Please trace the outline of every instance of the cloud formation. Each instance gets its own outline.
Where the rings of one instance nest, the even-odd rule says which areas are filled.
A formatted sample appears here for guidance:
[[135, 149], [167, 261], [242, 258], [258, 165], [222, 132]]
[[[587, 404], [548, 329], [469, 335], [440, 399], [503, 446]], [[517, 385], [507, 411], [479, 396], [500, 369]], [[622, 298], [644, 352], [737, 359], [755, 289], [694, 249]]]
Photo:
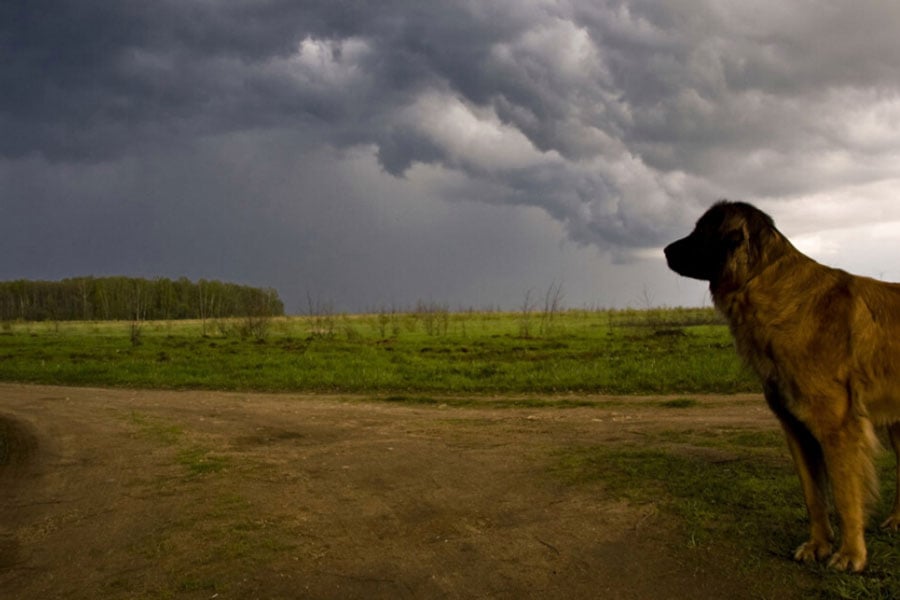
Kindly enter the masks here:
[[[286, 203], [289, 193], [276, 185], [298, 166], [281, 156], [279, 172], [258, 162], [264, 154], [249, 140], [278, 140], [279, 148], [300, 158], [335, 149], [336, 159], [370, 151], [385, 173], [432, 197], [497, 206], [537, 207], [562, 225], [571, 241], [599, 248], [624, 261], [679, 234], [717, 197], [738, 197], [771, 206], [788, 201], [842, 202], [864, 190], [877, 190], [877, 205], [887, 219], [900, 220], [899, 210], [884, 207], [882, 197], [896, 190], [900, 141], [900, 7], [885, 2], [705, 2], [500, 0], [437, 2], [389, 0], [375, 4], [353, 0], [199, 1], [20, 0], [0, 7], [0, 133], [3, 180], [28, 188], [28, 173], [73, 173], [88, 197], [95, 177], [104, 167], [115, 182], [148, 168], [128, 161], [205, 150], [239, 157], [225, 161], [254, 174], [257, 186], [233, 182], [247, 193]], [[156, 198], [168, 210], [180, 210], [170, 198]], [[10, 198], [10, 206], [26, 207], [22, 196]], [[299, 191], [315, 186], [293, 177]]]

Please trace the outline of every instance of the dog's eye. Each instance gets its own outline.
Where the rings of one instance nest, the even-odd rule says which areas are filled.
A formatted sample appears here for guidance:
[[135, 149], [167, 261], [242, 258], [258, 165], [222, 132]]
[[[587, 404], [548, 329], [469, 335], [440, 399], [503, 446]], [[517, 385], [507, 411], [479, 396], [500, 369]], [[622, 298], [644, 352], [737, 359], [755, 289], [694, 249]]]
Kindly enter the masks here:
[[745, 236], [743, 230], [739, 229], [727, 233], [724, 237], [724, 242], [726, 246], [730, 249], [734, 249], [741, 245], [745, 241]]

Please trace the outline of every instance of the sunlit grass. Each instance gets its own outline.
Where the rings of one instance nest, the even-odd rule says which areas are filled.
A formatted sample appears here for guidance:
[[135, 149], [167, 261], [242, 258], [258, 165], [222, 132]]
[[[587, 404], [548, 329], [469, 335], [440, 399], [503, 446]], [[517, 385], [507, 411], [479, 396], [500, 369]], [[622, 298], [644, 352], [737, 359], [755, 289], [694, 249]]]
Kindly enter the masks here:
[[514, 313], [445, 313], [436, 324], [434, 318], [418, 313], [280, 318], [270, 320], [263, 336], [241, 337], [239, 324], [231, 321], [174, 321], [142, 323], [136, 344], [128, 322], [4, 323], [0, 336], [0, 380], [54, 384], [276, 391], [329, 391], [349, 393], [556, 393], [569, 391], [631, 394], [662, 393], [735, 392], [759, 389], [736, 356], [727, 329], [708, 308], [646, 311], [567, 311], [554, 315], [551, 325], [541, 325], [540, 316], [530, 316], [534, 323], [524, 328], [525, 315]]

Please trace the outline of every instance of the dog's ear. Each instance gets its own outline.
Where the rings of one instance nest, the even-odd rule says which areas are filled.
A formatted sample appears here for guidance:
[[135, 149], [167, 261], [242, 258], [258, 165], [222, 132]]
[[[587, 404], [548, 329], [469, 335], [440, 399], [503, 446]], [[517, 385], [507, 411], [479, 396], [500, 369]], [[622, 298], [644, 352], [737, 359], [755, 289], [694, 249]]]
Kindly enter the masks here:
[[784, 249], [782, 244], [778, 242], [783, 239], [776, 227], [772, 218], [766, 213], [754, 208], [745, 215], [744, 230], [748, 244], [747, 253], [749, 260], [749, 266], [753, 269], [763, 266], [778, 258]]

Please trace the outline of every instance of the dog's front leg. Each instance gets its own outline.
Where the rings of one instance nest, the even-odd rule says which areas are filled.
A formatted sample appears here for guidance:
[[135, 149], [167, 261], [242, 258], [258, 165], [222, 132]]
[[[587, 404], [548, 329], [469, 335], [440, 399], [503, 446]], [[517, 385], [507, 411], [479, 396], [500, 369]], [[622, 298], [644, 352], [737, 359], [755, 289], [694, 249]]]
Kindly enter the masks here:
[[804, 426], [797, 420], [790, 417], [780, 419], [800, 481], [810, 522], [810, 539], [799, 546], [794, 553], [795, 560], [806, 562], [822, 560], [831, 556], [834, 533], [829, 519], [826, 486], [827, 479], [821, 446]]
[[865, 566], [867, 558], [864, 536], [866, 505], [875, 490], [875, 475], [872, 457], [875, 440], [870, 421], [866, 417], [846, 415], [844, 421], [822, 431], [821, 444], [829, 479], [831, 483], [835, 507], [840, 518], [841, 540], [840, 548], [830, 559], [829, 566], [839, 570], [861, 571]]
[[765, 396], [768, 404], [778, 418], [786, 437], [787, 442], [801, 485], [810, 522], [810, 539], [799, 546], [794, 553], [795, 560], [806, 562], [822, 560], [831, 556], [834, 536], [828, 513], [827, 490], [827, 475], [821, 446], [806, 426], [787, 409], [785, 399], [780, 393], [776, 385], [770, 382], [765, 388]]

